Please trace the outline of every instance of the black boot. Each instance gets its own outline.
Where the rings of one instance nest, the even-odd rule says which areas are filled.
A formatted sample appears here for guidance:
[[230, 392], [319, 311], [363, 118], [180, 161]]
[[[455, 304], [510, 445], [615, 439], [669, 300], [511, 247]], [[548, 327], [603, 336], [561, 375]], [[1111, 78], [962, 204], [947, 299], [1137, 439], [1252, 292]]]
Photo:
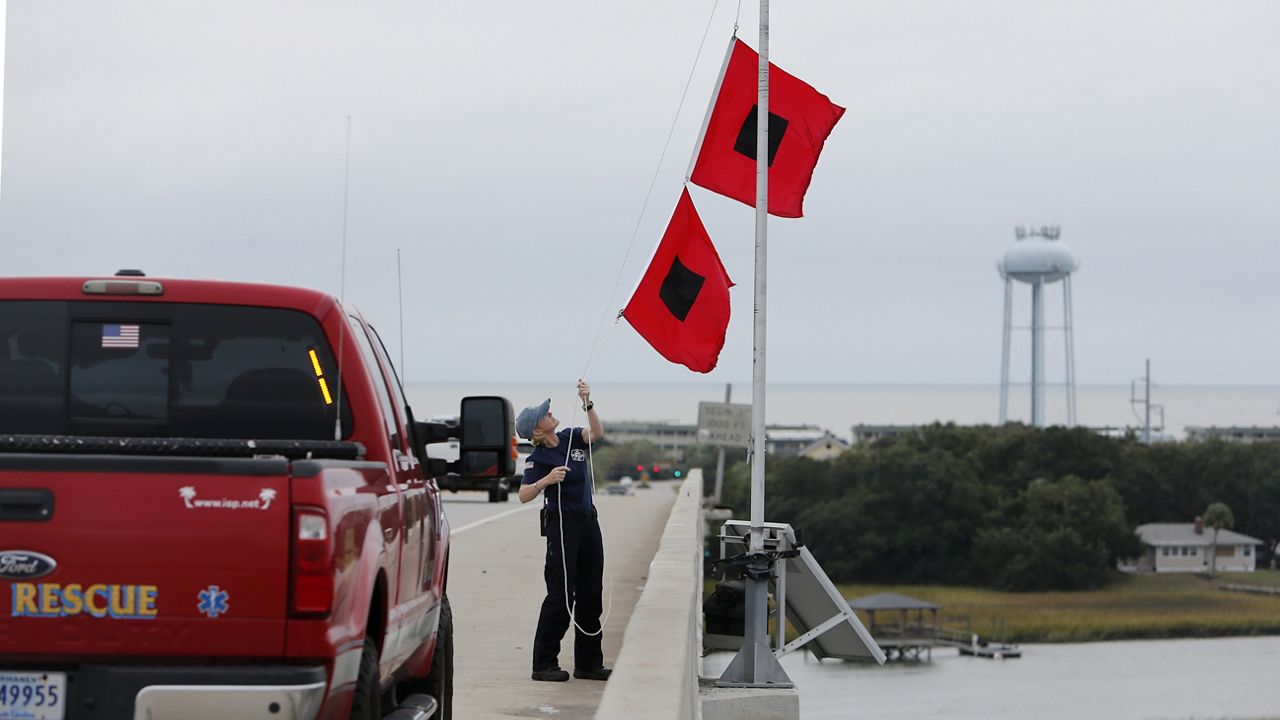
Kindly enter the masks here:
[[607, 681], [612, 673], [612, 669], [602, 666], [592, 669], [584, 669], [576, 668], [573, 674], [574, 678], [601, 681]]
[[531, 678], [536, 681], [561, 682], [568, 681], [570, 676], [568, 672], [557, 666], [541, 670], [537, 670], [532, 672]]

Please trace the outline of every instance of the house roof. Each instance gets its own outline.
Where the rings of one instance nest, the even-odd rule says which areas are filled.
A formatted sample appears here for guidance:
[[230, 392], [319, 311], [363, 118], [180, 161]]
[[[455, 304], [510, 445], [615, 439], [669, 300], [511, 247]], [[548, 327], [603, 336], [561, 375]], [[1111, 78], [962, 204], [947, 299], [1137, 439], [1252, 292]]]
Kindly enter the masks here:
[[770, 442], [803, 442], [807, 444], [830, 435], [828, 431], [815, 426], [768, 426], [766, 430], [766, 439]]
[[[1155, 546], [1184, 545], [1210, 546], [1214, 541], [1214, 534], [1211, 528], [1206, 527], [1203, 533], [1197, 534], [1193, 523], [1152, 523], [1139, 526], [1136, 531], [1144, 543]], [[1262, 545], [1261, 540], [1229, 530], [1224, 529], [1218, 532], [1217, 545]]]
[[829, 434], [814, 441], [803, 448], [799, 454], [804, 455], [830, 444], [842, 450], [849, 450], [850, 444], [842, 439], [833, 435]]
[[884, 592], [861, 597], [850, 601], [851, 608], [858, 610], [878, 611], [885, 610], [939, 610], [941, 606], [916, 598], [890, 592]]

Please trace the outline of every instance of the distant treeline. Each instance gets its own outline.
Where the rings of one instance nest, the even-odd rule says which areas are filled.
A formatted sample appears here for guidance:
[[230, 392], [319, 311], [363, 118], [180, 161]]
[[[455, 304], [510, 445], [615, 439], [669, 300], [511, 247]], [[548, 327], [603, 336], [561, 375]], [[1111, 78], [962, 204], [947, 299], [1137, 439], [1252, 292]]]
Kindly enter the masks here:
[[[1224, 502], [1234, 512], [1235, 530], [1265, 541], [1257, 557], [1259, 567], [1269, 566], [1280, 537], [1280, 445], [1211, 442], [1142, 444], [1133, 438], [1106, 438], [1086, 429], [932, 425], [915, 434], [848, 451], [830, 462], [769, 458], [766, 482], [766, 519], [803, 528], [812, 551], [836, 582], [980, 585], [1009, 590], [1085, 589], [1101, 586], [1114, 576], [1117, 558], [1137, 556], [1142, 550], [1133, 528], [1148, 522], [1190, 522], [1212, 502]], [[749, 472], [740, 454], [726, 474], [724, 500], [740, 518], [749, 515]], [[690, 464], [704, 467], [709, 489], [714, 472], [714, 450], [698, 447]]]

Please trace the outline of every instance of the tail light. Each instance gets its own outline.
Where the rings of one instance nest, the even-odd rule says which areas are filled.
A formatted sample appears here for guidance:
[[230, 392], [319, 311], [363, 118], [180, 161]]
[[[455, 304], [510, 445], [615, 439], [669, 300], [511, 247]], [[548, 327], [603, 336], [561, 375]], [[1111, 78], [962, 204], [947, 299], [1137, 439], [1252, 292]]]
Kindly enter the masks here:
[[333, 548], [328, 519], [323, 511], [313, 508], [294, 508], [291, 551], [291, 611], [293, 615], [314, 616], [323, 616], [331, 613], [334, 597], [334, 571]]

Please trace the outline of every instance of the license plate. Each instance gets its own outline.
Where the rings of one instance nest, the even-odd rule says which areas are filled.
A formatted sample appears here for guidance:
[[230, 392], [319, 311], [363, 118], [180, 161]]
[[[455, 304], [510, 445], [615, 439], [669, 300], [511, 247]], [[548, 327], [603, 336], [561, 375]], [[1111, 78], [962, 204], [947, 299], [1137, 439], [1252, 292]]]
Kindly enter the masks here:
[[17, 672], [0, 670], [0, 720], [63, 720], [66, 697], [66, 674], [58, 672]]

